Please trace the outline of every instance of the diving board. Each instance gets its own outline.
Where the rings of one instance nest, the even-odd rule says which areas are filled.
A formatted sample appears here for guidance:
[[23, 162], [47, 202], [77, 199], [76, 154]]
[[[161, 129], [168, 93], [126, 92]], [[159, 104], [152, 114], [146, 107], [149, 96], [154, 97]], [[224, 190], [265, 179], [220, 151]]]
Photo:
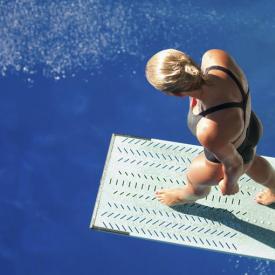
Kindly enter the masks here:
[[[255, 194], [264, 188], [245, 175], [239, 179], [240, 192], [232, 196], [222, 196], [218, 186], [213, 187], [210, 193], [206, 198], [198, 200], [192, 204], [178, 205], [170, 207], [162, 204], [155, 198], [155, 191], [164, 188], [170, 188], [179, 187], [187, 183], [185, 173], [194, 157], [204, 150], [201, 146], [187, 144], [156, 139], [150, 139], [113, 134], [111, 140], [95, 204], [90, 225], [92, 229], [121, 234], [146, 239], [234, 254], [256, 257], [275, 261], [275, 208], [261, 205], [254, 200]], [[275, 167], [275, 158], [263, 156], [265, 158]]]

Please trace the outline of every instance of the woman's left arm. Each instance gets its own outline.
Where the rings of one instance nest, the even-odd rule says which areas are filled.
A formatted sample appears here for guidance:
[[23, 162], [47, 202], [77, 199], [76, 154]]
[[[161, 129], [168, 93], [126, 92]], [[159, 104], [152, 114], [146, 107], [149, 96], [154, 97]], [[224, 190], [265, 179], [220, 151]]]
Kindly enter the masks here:
[[221, 161], [224, 176], [223, 178], [219, 183], [219, 185], [224, 196], [225, 195], [229, 195], [237, 193], [239, 189], [238, 188], [238, 180], [243, 173], [243, 159], [233, 145], [234, 144], [227, 144], [222, 147], [212, 147], [212, 151], [217, 159]]
[[236, 133], [232, 127], [226, 127], [222, 130], [217, 123], [213, 123], [213, 121], [211, 121], [203, 126], [203, 131], [197, 130], [197, 137], [202, 146], [205, 147], [214, 154], [217, 159], [221, 162], [224, 175], [223, 179], [219, 183], [222, 193], [226, 195], [234, 194], [238, 192], [238, 181], [239, 177], [243, 174], [243, 159], [234, 146], [231, 142], [233, 133]]

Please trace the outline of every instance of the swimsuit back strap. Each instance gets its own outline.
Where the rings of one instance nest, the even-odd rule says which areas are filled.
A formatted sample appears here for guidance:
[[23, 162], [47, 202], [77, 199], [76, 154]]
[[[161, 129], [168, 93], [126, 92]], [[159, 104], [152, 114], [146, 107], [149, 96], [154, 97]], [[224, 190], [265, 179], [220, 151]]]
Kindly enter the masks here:
[[199, 115], [205, 116], [211, 113], [215, 112], [219, 110], [226, 109], [226, 108], [241, 107], [242, 109], [243, 105], [242, 102], [228, 102], [230, 103], [226, 103], [211, 107], [206, 110], [199, 113]]
[[226, 73], [231, 77], [238, 87], [242, 95], [243, 99], [243, 101], [238, 103], [236, 102], [225, 103], [217, 106], [212, 107], [200, 113], [200, 114], [204, 116], [215, 111], [222, 109], [234, 107], [242, 107], [244, 111], [244, 121], [246, 121], [246, 106], [248, 98], [249, 92], [249, 87], [247, 93], [246, 94], [239, 80], [232, 71], [222, 66], [216, 65], [215, 65], [207, 68], [206, 68], [205, 72], [207, 75], [209, 71], [213, 69], [220, 70]]
[[239, 88], [241, 92], [244, 99], [245, 101], [245, 99], [247, 96], [247, 95], [244, 90], [240, 82], [237, 77], [236, 77], [232, 71], [222, 66], [216, 65], [212, 66], [211, 66], [207, 68], [206, 69], [206, 73], [207, 75], [209, 71], [214, 69], [216, 70], [220, 70], [226, 73], [234, 80], [236, 84]]

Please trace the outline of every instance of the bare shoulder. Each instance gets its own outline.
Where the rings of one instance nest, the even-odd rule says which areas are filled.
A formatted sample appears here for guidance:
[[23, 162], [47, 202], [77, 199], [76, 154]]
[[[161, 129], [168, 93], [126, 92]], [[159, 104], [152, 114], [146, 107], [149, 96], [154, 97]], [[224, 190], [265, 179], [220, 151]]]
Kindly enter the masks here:
[[[229, 69], [239, 78], [243, 85], [247, 89], [248, 85], [247, 80], [245, 74], [234, 58], [227, 52], [223, 50], [219, 49], [210, 49], [203, 54], [202, 58], [201, 67], [202, 71], [205, 71], [206, 68], [215, 65], [219, 65]], [[215, 74], [221, 74], [221, 72], [217, 73]]]
[[[221, 110], [223, 111], [219, 111], [225, 113], [220, 116], [213, 115], [211, 118], [201, 119], [197, 126], [197, 130], [196, 132], [198, 140], [202, 146], [208, 148], [209, 150], [213, 150], [218, 147], [222, 147], [224, 144], [228, 144], [233, 142], [240, 134], [240, 130], [244, 127], [243, 122], [239, 117], [239, 115], [235, 112], [231, 112]], [[231, 122], [234, 121], [234, 123]]]
[[205, 59], [222, 58], [226, 59], [226, 58], [230, 59], [231, 57], [226, 51], [219, 49], [212, 49], [208, 50], [204, 53], [202, 58]]
[[223, 50], [219, 49], [210, 49], [203, 54], [202, 61], [202, 67], [205, 68], [212, 65], [221, 65], [226, 67], [230, 66], [231, 63], [235, 61], [233, 59], [230, 55], [230, 54]]

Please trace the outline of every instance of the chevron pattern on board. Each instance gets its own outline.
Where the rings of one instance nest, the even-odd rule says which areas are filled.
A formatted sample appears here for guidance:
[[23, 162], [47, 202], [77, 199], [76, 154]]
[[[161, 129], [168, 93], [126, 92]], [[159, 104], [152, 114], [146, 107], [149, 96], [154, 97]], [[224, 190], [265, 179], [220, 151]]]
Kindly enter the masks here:
[[[233, 196], [222, 196], [217, 186], [213, 187], [210, 194], [206, 198], [198, 200], [194, 203], [169, 207], [160, 203], [155, 197], [155, 190], [163, 188], [172, 188], [182, 186], [187, 183], [185, 173], [194, 158], [204, 150], [200, 146], [154, 139], [147, 139], [129, 136], [113, 134], [110, 145], [94, 208], [90, 227], [94, 229], [127, 235], [135, 237], [224, 252], [275, 260], [275, 208], [257, 204], [254, 200], [254, 195], [264, 188], [244, 174], [239, 180], [240, 191]], [[272, 164], [275, 168], [275, 159], [264, 156]]]

